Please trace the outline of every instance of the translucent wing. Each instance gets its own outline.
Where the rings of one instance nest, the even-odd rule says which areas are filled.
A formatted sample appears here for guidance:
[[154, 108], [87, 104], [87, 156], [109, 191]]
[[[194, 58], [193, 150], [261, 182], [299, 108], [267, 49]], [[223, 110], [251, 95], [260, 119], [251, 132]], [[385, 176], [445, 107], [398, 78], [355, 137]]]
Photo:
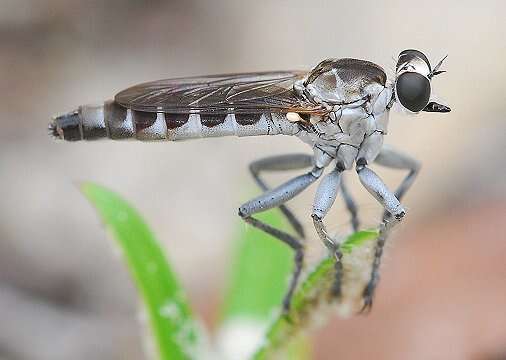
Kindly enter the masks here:
[[306, 73], [293, 71], [267, 72], [220, 75], [161, 80], [137, 85], [123, 91], [116, 95], [115, 101], [125, 107], [141, 111], [151, 112], [215, 114], [226, 113], [243, 113], [280, 112], [316, 113], [322, 110], [315, 105], [299, 98], [293, 90], [293, 85], [296, 80], [303, 78]]

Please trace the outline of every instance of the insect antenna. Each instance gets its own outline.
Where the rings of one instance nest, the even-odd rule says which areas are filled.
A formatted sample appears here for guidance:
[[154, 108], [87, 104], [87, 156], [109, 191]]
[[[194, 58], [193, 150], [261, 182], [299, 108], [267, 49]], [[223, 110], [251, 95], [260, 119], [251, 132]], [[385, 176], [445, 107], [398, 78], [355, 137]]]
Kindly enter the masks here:
[[430, 79], [435, 76], [447, 72], [444, 70], [439, 70], [442, 65], [444, 61], [444, 60], [449, 56], [447, 55], [442, 58], [430, 73], [428, 76], [429, 80]]

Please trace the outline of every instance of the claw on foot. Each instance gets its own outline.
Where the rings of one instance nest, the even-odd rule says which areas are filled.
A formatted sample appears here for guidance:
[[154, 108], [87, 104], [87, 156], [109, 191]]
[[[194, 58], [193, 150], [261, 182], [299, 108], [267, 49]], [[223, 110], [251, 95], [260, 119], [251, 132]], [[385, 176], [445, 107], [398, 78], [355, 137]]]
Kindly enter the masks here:
[[362, 296], [364, 303], [360, 311], [358, 312], [361, 314], [367, 314], [371, 311], [373, 303], [373, 300], [377, 282], [377, 280], [373, 280], [368, 283], [364, 289]]
[[359, 314], [369, 314], [372, 309], [372, 303], [373, 305], [372, 298], [373, 297], [366, 297], [368, 298], [364, 298], [364, 304], [359, 312]]
[[283, 298], [282, 309], [282, 315], [288, 315], [289, 312], [291, 307], [291, 296], [289, 299], [286, 295], [284, 299]]
[[281, 316], [290, 324], [294, 326], [295, 322], [290, 313], [291, 305], [291, 297], [285, 296], [284, 300], [283, 301]]
[[343, 255], [339, 248], [339, 245], [336, 245], [336, 249], [334, 251], [334, 255], [336, 259], [335, 268], [335, 277], [333, 285], [331, 291], [332, 297], [339, 299], [341, 295], [341, 281], [343, 271], [342, 262], [342, 257]]

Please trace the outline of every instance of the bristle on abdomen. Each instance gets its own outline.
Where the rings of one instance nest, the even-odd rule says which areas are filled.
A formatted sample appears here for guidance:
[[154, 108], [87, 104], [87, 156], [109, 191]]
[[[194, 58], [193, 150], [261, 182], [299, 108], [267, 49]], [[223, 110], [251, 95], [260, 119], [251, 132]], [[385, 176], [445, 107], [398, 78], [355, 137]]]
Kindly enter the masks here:
[[60, 134], [58, 133], [56, 123], [55, 125], [54, 119], [48, 126], [48, 134], [54, 138], [58, 138], [57, 139], [61, 138]]

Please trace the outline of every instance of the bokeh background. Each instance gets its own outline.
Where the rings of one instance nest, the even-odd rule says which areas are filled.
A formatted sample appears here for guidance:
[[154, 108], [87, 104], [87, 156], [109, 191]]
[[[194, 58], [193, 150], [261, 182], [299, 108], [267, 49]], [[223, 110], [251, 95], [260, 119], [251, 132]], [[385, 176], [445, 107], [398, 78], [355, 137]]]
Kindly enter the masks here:
[[[72, 144], [54, 141], [45, 134], [50, 116], [73, 109], [80, 104], [98, 102], [135, 83], [169, 77], [229, 72], [309, 68], [327, 57], [355, 57], [375, 61], [392, 74], [398, 52], [406, 48], [421, 48], [434, 63], [449, 53], [444, 67], [448, 72], [433, 81], [435, 92], [453, 108], [451, 114], [423, 114], [414, 118], [393, 113], [387, 142], [417, 157], [423, 164], [422, 172], [404, 202], [410, 213], [390, 242], [373, 311], [369, 316], [342, 320], [334, 317], [328, 325], [314, 334], [314, 354], [316, 359], [506, 359], [506, 184], [506, 30], [504, 1], [289, 1], [185, 0], [159, 1], [109, 0], [0, 0], [0, 359], [145, 359], [137, 316], [139, 307], [136, 292], [92, 208], [77, 190], [78, 181], [91, 180], [117, 190], [140, 209], [163, 243], [199, 314], [213, 328], [228, 269], [234, 234], [240, 225], [235, 212], [241, 203], [258, 192], [247, 172], [247, 163], [262, 156], [310, 150], [295, 138], [222, 138], [179, 143], [94, 142]], [[354, 172], [347, 179], [359, 203], [365, 226], [379, 220], [380, 207], [359, 185]], [[308, 217], [314, 188], [290, 204], [308, 227], [315, 260], [320, 248]], [[346, 233], [350, 225], [342, 203], [338, 201], [329, 219], [335, 232]], [[404, 174], [378, 169], [390, 186], [395, 187]], [[287, 177], [272, 176], [273, 183]]]

